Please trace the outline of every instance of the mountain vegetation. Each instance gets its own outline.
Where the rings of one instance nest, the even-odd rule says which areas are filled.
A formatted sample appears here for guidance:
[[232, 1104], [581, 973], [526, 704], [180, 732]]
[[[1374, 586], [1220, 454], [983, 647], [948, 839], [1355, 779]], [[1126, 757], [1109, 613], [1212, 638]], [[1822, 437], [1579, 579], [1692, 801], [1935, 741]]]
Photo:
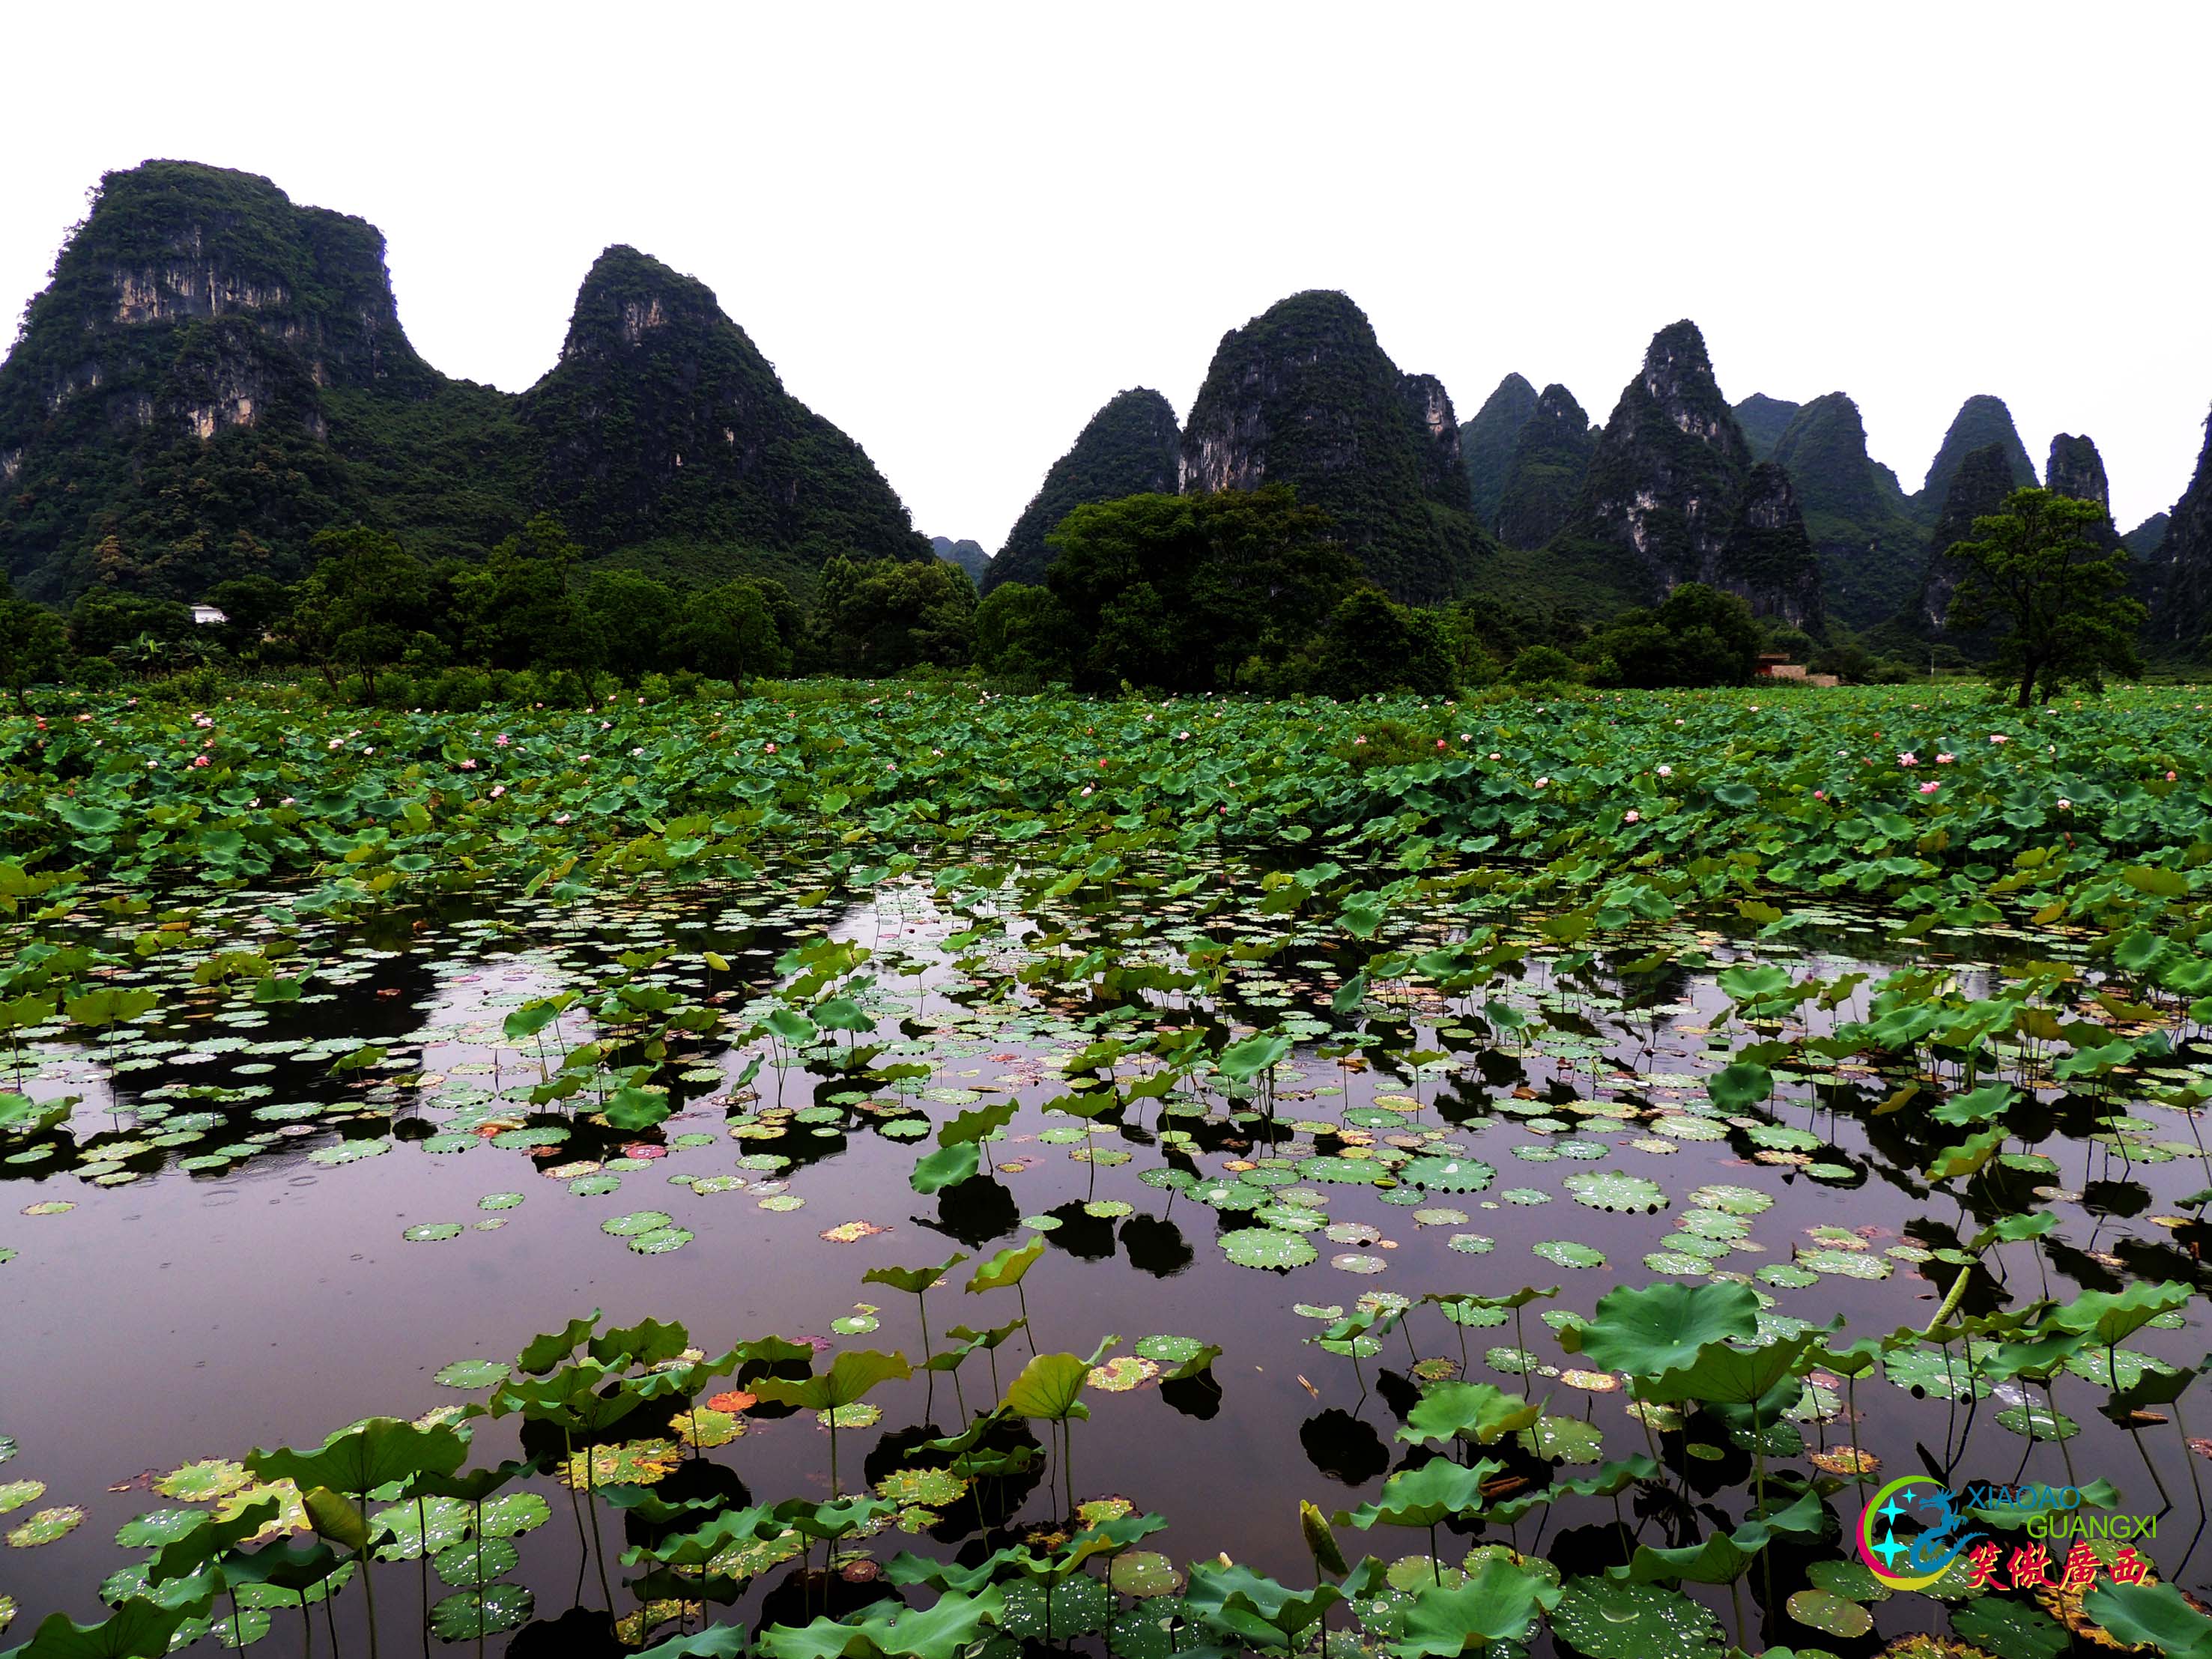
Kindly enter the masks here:
[[1718, 388], [1701, 332], [1685, 319], [1662, 330], [1650, 343], [1641, 373], [1625, 387], [1601, 435], [1572, 516], [1552, 548], [1571, 562], [1610, 567], [1617, 590], [1654, 604], [1683, 582], [1697, 582], [1741, 594], [1756, 611], [1803, 626], [1819, 615], [1817, 574], [1809, 582], [1795, 568], [1757, 560], [1739, 563], [1753, 544], [1735, 536], [1754, 464], [1744, 434]]
[[1496, 515], [1487, 521], [1507, 548], [1526, 550], [1544, 545], [1566, 525], [1572, 514], [1597, 446], [1599, 432], [1565, 386], [1554, 383], [1545, 387], [1529, 419], [1522, 425], [1504, 479]]
[[1457, 423], [1442, 386], [1431, 377], [1403, 375], [1382, 351], [1364, 313], [1341, 293], [1315, 290], [1292, 295], [1222, 338], [1184, 428], [1182, 455], [1183, 487], [1206, 494], [1282, 483], [1294, 487], [1301, 501], [1328, 512], [1344, 542], [1379, 586], [1401, 603], [1437, 603], [1467, 589], [1491, 546], [1470, 512]]
[[[1963, 662], [2004, 648], [1991, 605], [1954, 605], [1979, 526], [2037, 478], [2005, 404], [1986, 394], [1965, 400], [1915, 496], [1873, 458], [1851, 398], [1725, 399], [1695, 324], [1662, 329], [1601, 430], [1565, 387], [1507, 374], [1465, 423], [1436, 377], [1401, 371], [1343, 293], [1297, 293], [1223, 337], [1185, 422], [1158, 392], [1125, 390], [1099, 409], [1045, 477], [995, 559], [974, 541], [924, 537], [860, 446], [798, 400], [707, 286], [627, 246], [608, 247], [584, 277], [555, 367], [520, 395], [446, 377], [420, 358], [401, 327], [374, 227], [293, 202], [264, 178], [161, 160], [106, 176], [0, 367], [0, 568], [22, 643], [0, 663], [11, 674], [191, 672], [195, 664], [292, 665], [380, 700], [387, 681], [437, 696], [482, 687], [471, 676], [686, 674], [721, 679], [827, 669], [872, 675], [972, 667], [1103, 688], [1157, 672], [1192, 689], [1381, 687], [1344, 663], [1355, 647], [1403, 657], [1391, 684], [1429, 685], [1437, 651], [1462, 684], [1569, 677], [1620, 684], [1711, 655], [1615, 644], [1623, 616], [1648, 629], [1686, 584], [1741, 599], [1765, 646], [1859, 678], [1889, 672], [1882, 655]], [[2201, 655], [2212, 610], [2212, 458], [2173, 509], [2118, 536], [2101, 457], [2087, 436], [2056, 436], [2041, 485], [2094, 511], [2079, 522], [2151, 614], [2142, 643], [2159, 659]], [[195, 628], [181, 601], [212, 601], [227, 620]], [[1082, 550], [1077, 575], [1053, 579], [1067, 550]]]
[[1978, 520], [2001, 513], [2016, 483], [2012, 459], [2002, 443], [1992, 443], [1966, 453], [1953, 469], [1943, 502], [1932, 529], [1919, 592], [1912, 613], [1918, 630], [1940, 634], [1952, 630], [1951, 601], [1966, 568], [1952, 554], [1956, 546], [1973, 538]]
[[2014, 487], [2034, 487], [2039, 480], [2003, 400], [1990, 394], [1978, 394], [1966, 398], [1949, 426], [1928, 471], [1922, 490], [1910, 500], [1920, 517], [1932, 524], [1941, 515], [1954, 476], [1970, 453], [1991, 445], [1998, 446]]
[[1914, 520], [1894, 474], [1869, 458], [1861, 412], [1850, 396], [1837, 391], [1798, 406], [1771, 448], [1771, 459], [1787, 471], [1802, 507], [1807, 530], [1818, 556], [1827, 613], [1856, 629], [1867, 629], [1897, 615], [1911, 605], [1925, 564], [1925, 529]]
[[1754, 459], [1770, 459], [1785, 431], [1803, 405], [1755, 392], [1733, 406], [1734, 410]]
[[2174, 508], [2151, 563], [2149, 580], [2154, 603], [2148, 638], [2154, 650], [2164, 654], [2196, 658], [2212, 653], [2212, 418], [2207, 418], [2204, 441], [2191, 481]]
[[1506, 479], [1522, 432], [1538, 412], [1540, 397], [1533, 386], [1517, 373], [1508, 373], [1470, 420], [1461, 424], [1459, 434], [1462, 460], [1468, 481], [1471, 507], [1478, 523], [1489, 531], [1496, 527]]
[[832, 556], [927, 558], [897, 498], [851, 440], [785, 393], [770, 367], [703, 286], [628, 248], [608, 249], [584, 283], [560, 362], [521, 398], [441, 375], [414, 352], [398, 319], [378, 231], [360, 219], [295, 204], [265, 178], [184, 161], [153, 161], [104, 177], [90, 212], [66, 243], [0, 374], [0, 563], [26, 594], [58, 603], [96, 583], [180, 598], [252, 575], [285, 583], [306, 574], [315, 534], [357, 524], [400, 537], [419, 559], [481, 559], [537, 510], [556, 510], [588, 557], [653, 563], [702, 581], [769, 568], [809, 581]]
[[985, 592], [1004, 582], [1040, 583], [1053, 556], [1047, 538], [1074, 508], [1140, 494], [1174, 493], [1178, 487], [1181, 434], [1172, 406], [1158, 391], [1135, 387], [1118, 393], [1090, 418], [1066, 453], [1055, 462], [1011, 531], [1006, 542], [980, 582]]
[[931, 537], [931, 544], [937, 557], [957, 566], [967, 573], [980, 588], [991, 568], [991, 556], [980, 544], [971, 539], [953, 540], [944, 537]]

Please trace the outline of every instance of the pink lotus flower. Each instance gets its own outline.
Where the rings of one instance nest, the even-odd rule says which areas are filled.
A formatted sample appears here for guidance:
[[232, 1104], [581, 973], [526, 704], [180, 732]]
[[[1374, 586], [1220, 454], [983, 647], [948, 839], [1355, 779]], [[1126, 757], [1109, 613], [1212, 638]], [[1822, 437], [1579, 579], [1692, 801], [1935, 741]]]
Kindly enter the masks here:
[[2063, 811], [2071, 810], [2071, 801], [2064, 798], [2057, 799], [2057, 809]]
[[497, 735], [495, 741], [496, 746], [502, 747], [510, 746], [510, 738], [508, 735], [503, 732]]
[[204, 768], [210, 764], [209, 757], [204, 754], [195, 757], [191, 763], [193, 768]]
[[1663, 778], [1671, 777], [1673, 774], [1672, 765], [1662, 764], [1656, 769], [1656, 775]]
[[503, 796], [506, 792], [506, 786], [501, 785], [495, 787], [490, 793], [490, 798], [495, 799]]
[[1437, 738], [1435, 746], [1440, 750], [1447, 748], [1447, 741], [1443, 738]]
[[1936, 793], [1940, 787], [1940, 782], [1931, 780], [1921, 783], [1918, 787], [1918, 792], [1922, 794], [1929, 794]]
[[2004, 734], [1990, 734], [1989, 742], [1993, 745], [2004, 744], [2009, 741], [2009, 738]]
[[1354, 739], [1355, 746], [1365, 745], [1367, 740], [1364, 735], [1357, 735]]
[[1824, 801], [1827, 799], [1826, 791], [1816, 789], [1814, 793], [1814, 799]]
[[566, 825], [570, 820], [570, 814], [563, 813], [557, 816], [554, 821], [556, 825]]
[[1953, 763], [1955, 757], [1953, 754], [1947, 752], [1939, 752], [1936, 757], [1937, 765], [1948, 765]]
[[1639, 811], [1632, 809], [1626, 812], [1624, 816], [1625, 823], [1632, 824], [1640, 821], [1641, 815]]
[[1898, 764], [1901, 767], [1908, 768], [1916, 767], [1918, 763], [1916, 754], [1910, 752], [1899, 752], [1897, 757]]
[[1534, 787], [1540, 790], [1547, 787], [1550, 781], [1549, 776], [1540, 776], [1535, 781]]
[[1085, 798], [1090, 797], [1093, 793], [1093, 787], [1086, 784], [1080, 792], [1080, 795]]
[[477, 762], [472, 758], [468, 758], [460, 763], [460, 769], [466, 771], [471, 771], [477, 769]]

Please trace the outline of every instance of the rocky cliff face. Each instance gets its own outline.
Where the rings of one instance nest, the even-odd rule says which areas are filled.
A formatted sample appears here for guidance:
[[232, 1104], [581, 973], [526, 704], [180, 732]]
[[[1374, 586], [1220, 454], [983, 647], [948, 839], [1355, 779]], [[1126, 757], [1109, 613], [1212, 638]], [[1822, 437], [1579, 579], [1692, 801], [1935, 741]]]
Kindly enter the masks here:
[[1470, 514], [1450, 402], [1430, 377], [1402, 375], [1378, 344], [1364, 313], [1342, 294], [1311, 290], [1285, 301], [1222, 339], [1183, 432], [1181, 474], [1184, 490], [1209, 491], [1285, 483], [1334, 517], [1340, 535], [1378, 584], [1401, 601], [1432, 603], [1462, 591], [1481, 559], [1486, 542]]
[[2152, 648], [2163, 653], [2203, 655], [2208, 630], [2212, 630], [2212, 418], [2207, 419], [2205, 441], [2190, 483], [2172, 510], [2163, 538], [2150, 562], [2154, 605], [2147, 633]]
[[97, 575], [161, 591], [191, 591], [228, 574], [295, 573], [297, 542], [351, 505], [340, 459], [330, 451], [331, 394], [349, 392], [402, 402], [434, 393], [441, 382], [410, 347], [398, 321], [378, 232], [361, 220], [292, 204], [272, 183], [253, 175], [175, 161], [152, 161], [104, 177], [90, 212], [58, 257], [51, 283], [30, 305], [21, 334], [0, 371], [0, 559], [21, 586], [41, 598], [64, 599]]
[[33, 596], [64, 601], [94, 580], [190, 599], [237, 574], [299, 575], [315, 532], [358, 521], [392, 531], [424, 558], [477, 556], [540, 507], [561, 512], [596, 552], [651, 539], [702, 578], [717, 574], [732, 547], [806, 567], [837, 553], [929, 557], [897, 500], [852, 441], [795, 402], [706, 289], [628, 250], [611, 250], [585, 286], [560, 365], [523, 399], [438, 374], [416, 356], [398, 324], [378, 231], [359, 219], [293, 204], [267, 179], [184, 162], [155, 161], [104, 179], [90, 214], [64, 249], [0, 374], [0, 564]]
[[1047, 540], [1061, 520], [1076, 507], [1137, 494], [1176, 492], [1178, 488], [1182, 437], [1173, 408], [1158, 391], [1139, 387], [1118, 393], [1091, 417], [1067, 453], [1050, 467], [1036, 495], [1029, 501], [981, 582], [986, 591], [1006, 580], [1040, 585], [1054, 556]]
[[1774, 461], [1754, 464], [1747, 477], [1735, 524], [1714, 574], [1714, 584], [1746, 598], [1756, 615], [1774, 617], [1801, 629], [1817, 631], [1824, 623], [1822, 573], [1790, 474]]
[[2010, 494], [2019, 484], [2009, 450], [2000, 441], [1967, 453], [1954, 469], [1943, 504], [1934, 526], [1921, 588], [1912, 612], [1920, 627], [1936, 634], [1944, 632], [1948, 605], [1964, 571], [1948, 554], [1951, 547], [1972, 538], [1974, 520], [2000, 512]]
[[1508, 470], [1522, 430], [1537, 411], [1540, 397], [1529, 382], [1516, 372], [1506, 375], [1470, 419], [1460, 427], [1460, 446], [1473, 514], [1486, 530], [1495, 530]]
[[1870, 459], [1861, 413], [1852, 398], [1838, 391], [1802, 405], [1776, 441], [1771, 458], [1787, 471], [1802, 507], [1808, 532], [1819, 558], [1826, 613], [1861, 630], [1895, 617], [1911, 605], [1924, 571], [1926, 539], [1892, 472]]
[[732, 569], [784, 556], [817, 568], [833, 556], [927, 560], [934, 556], [896, 496], [856, 442], [785, 392], [773, 368], [706, 286], [626, 246], [607, 248], [585, 277], [556, 367], [522, 397], [517, 417], [536, 442], [535, 495], [593, 553], [670, 541], [732, 550]]
[[1784, 431], [1802, 407], [1798, 404], [1755, 393], [1733, 406], [1754, 459], [1769, 459]]
[[[1716, 382], [1702, 336], [1686, 319], [1661, 331], [1653, 339], [1639, 375], [1625, 388], [1601, 436], [1575, 512], [1560, 540], [1609, 550], [1632, 590], [1655, 599], [1686, 580], [1741, 589], [1742, 574], [1730, 572], [1725, 556], [1739, 519], [1753, 463], [1745, 437]], [[1781, 614], [1804, 603], [1794, 594], [1794, 575], [1771, 590], [1748, 593], [1756, 607]]]
[[991, 562], [991, 556], [980, 544], [971, 539], [955, 540], [942, 537], [931, 537], [930, 542], [936, 556], [940, 560], [957, 565], [980, 586], [988, 575]]
[[1529, 550], [1541, 546], [1565, 526], [1572, 515], [1599, 440], [1599, 429], [1589, 423], [1586, 412], [1565, 386], [1555, 383], [1545, 387], [1530, 417], [1522, 424], [1505, 472], [1494, 523], [1498, 538], [1510, 549]]
[[2045, 488], [2059, 494], [2094, 503], [2105, 510], [2105, 517], [2095, 533], [2095, 538], [2106, 556], [2123, 549], [2122, 539], [2110, 516], [2110, 495], [2106, 472], [2095, 445], [2090, 437], [2061, 433], [2053, 437], [2045, 471]]
[[2019, 436], [2007, 405], [1996, 396], [1978, 394], [1966, 399], [1952, 422], [1931, 464], [1922, 490], [1910, 500], [1918, 515], [1932, 525], [1941, 514], [1954, 476], [1968, 453], [1992, 444], [2000, 447], [2014, 488], [2036, 484], [2036, 471]]

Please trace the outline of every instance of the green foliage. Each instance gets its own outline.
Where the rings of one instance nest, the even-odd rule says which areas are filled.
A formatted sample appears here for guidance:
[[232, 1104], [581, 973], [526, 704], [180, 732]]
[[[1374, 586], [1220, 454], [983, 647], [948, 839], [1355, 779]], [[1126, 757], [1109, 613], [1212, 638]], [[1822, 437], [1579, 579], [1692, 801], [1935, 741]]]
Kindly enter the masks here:
[[410, 634], [429, 619], [430, 587], [427, 570], [388, 533], [360, 528], [321, 532], [311, 544], [319, 562], [297, 590], [285, 629], [303, 658], [318, 664], [334, 684], [341, 668], [362, 674], [373, 697], [378, 670], [398, 658]]
[[1422, 407], [1432, 396], [1449, 406], [1432, 380], [1402, 374], [1380, 348], [1364, 313], [1342, 293], [1312, 290], [1292, 295], [1223, 337], [1190, 412], [1182, 442], [1188, 488], [1224, 491], [1259, 480], [1291, 487], [1302, 501], [1326, 512], [1371, 580], [1400, 602], [1436, 604], [1467, 589], [1480, 564], [1488, 543], [1469, 514], [1468, 478], [1443, 441], [1457, 432], [1432, 433]]
[[1498, 522], [1500, 501], [1522, 434], [1538, 412], [1539, 397], [1534, 386], [1518, 373], [1505, 375], [1471, 419], [1461, 423], [1459, 435], [1462, 466], [1467, 477], [1471, 507], [1478, 523], [1488, 528]]
[[1066, 607], [1048, 589], [1004, 579], [988, 587], [973, 617], [975, 665], [988, 674], [1040, 683], [1063, 682], [1072, 678], [1080, 643]]
[[974, 649], [975, 586], [963, 570], [933, 558], [926, 564], [880, 561], [856, 564], [839, 557], [825, 566], [810, 631], [812, 647], [819, 662], [837, 673], [863, 677], [890, 676], [921, 665], [951, 666], [967, 664]]
[[1914, 602], [1924, 562], [1925, 529], [1915, 519], [1894, 474], [1869, 458], [1863, 419], [1856, 402], [1841, 392], [1818, 397], [1797, 410], [1772, 442], [1772, 459], [1786, 471], [1796, 488], [1808, 535], [1819, 558], [1823, 599], [1828, 615], [1856, 628], [1868, 628], [1906, 611]]
[[2133, 641], [2147, 611], [2128, 595], [2125, 549], [2101, 549], [2094, 532], [2106, 522], [2102, 507], [2039, 489], [2022, 488], [2008, 498], [2003, 512], [1975, 520], [1974, 538], [1948, 550], [1966, 571], [1951, 602], [1949, 616], [1959, 626], [2005, 625], [1989, 666], [1994, 684], [2016, 686], [2018, 707], [2049, 702], [2069, 684], [2100, 690], [2106, 671], [2130, 676], [2142, 672]]
[[29, 713], [28, 691], [32, 686], [59, 679], [70, 658], [70, 642], [59, 614], [15, 595], [4, 574], [0, 571], [0, 686], [11, 695], [20, 713]]
[[1068, 452], [1055, 462], [979, 581], [986, 601], [1005, 583], [1041, 586], [1054, 556], [1051, 538], [1055, 528], [1076, 508], [1138, 495], [1173, 493], [1178, 487], [1180, 430], [1174, 410], [1159, 392], [1142, 388], [1120, 392], [1090, 419]]
[[1087, 641], [1075, 665], [1079, 684], [1109, 689], [1121, 684], [1184, 689], [1236, 688], [1249, 660], [1278, 664], [1306, 649], [1357, 577], [1357, 565], [1331, 541], [1328, 515], [1302, 505], [1288, 488], [1271, 488], [1208, 495], [1144, 495], [1077, 509], [1054, 532], [1061, 553], [1048, 578], [1076, 639]]
[[1761, 637], [1749, 605], [1738, 596], [1696, 583], [1686, 583], [1675, 588], [1656, 611], [1628, 611], [1591, 636], [1585, 648], [1599, 683], [1648, 689], [1740, 684], [1749, 678], [1758, 656]]
[[1502, 483], [1494, 516], [1485, 520], [1508, 548], [1528, 550], [1544, 545], [1570, 521], [1596, 447], [1598, 435], [1581, 405], [1563, 385], [1547, 385], [1528, 421], [1520, 429]]

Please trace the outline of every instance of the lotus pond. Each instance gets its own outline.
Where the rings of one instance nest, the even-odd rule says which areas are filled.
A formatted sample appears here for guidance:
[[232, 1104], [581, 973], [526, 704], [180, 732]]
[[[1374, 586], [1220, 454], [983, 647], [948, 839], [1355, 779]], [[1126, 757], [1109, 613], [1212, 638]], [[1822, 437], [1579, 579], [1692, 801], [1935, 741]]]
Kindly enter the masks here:
[[[1115, 703], [807, 685], [784, 700], [439, 716], [329, 713], [270, 696], [201, 711], [102, 705], [0, 726], [0, 1616], [39, 1657], [210, 1650], [1012, 1656], [1026, 1646], [1146, 1658], [1249, 1651], [1721, 1659], [1730, 1651], [2048, 1659], [2116, 1646], [2212, 1654], [2199, 1413], [2212, 997], [2205, 721], [2193, 690], [2141, 690], [2024, 719], [1965, 692], [1631, 696], [1541, 705]], [[2017, 1494], [2063, 1492], [2100, 1527], [2054, 1533]]]

